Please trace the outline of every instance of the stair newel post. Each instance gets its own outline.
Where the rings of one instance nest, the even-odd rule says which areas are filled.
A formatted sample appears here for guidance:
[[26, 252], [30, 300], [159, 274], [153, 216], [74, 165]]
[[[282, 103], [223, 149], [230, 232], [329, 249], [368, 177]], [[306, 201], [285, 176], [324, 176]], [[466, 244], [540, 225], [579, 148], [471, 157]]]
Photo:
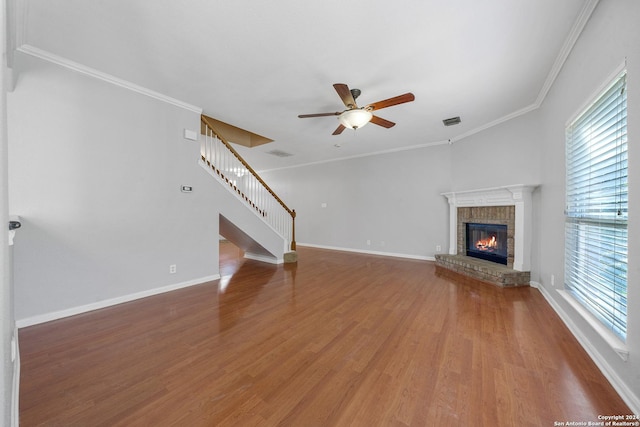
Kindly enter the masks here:
[[295, 231], [295, 223], [296, 213], [295, 209], [293, 209], [291, 214], [292, 218], [292, 235], [291, 250], [294, 251], [296, 250]]

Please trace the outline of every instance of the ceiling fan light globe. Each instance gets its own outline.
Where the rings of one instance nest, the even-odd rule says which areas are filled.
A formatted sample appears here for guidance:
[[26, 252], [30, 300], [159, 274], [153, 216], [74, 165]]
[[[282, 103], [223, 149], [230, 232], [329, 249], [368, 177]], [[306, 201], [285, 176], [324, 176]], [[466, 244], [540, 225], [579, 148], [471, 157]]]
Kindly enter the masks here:
[[368, 123], [372, 119], [373, 115], [370, 111], [363, 109], [350, 109], [352, 110], [347, 110], [341, 113], [338, 117], [339, 122], [345, 127], [351, 129], [355, 129], [360, 128]]

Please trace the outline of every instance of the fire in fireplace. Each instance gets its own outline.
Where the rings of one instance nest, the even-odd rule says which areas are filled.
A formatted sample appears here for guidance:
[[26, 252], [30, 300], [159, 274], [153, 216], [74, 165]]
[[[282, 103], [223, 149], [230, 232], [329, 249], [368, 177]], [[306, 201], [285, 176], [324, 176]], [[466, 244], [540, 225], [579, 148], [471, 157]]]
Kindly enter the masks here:
[[466, 223], [466, 255], [506, 265], [508, 253], [507, 246], [507, 225], [496, 224]]

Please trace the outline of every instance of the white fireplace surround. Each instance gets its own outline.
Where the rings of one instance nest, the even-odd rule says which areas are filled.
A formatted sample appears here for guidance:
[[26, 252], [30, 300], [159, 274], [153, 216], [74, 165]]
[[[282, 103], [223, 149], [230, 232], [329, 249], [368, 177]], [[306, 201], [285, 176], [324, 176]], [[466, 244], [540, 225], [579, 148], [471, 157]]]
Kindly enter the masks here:
[[532, 213], [532, 192], [538, 185], [510, 185], [490, 188], [442, 193], [449, 201], [449, 254], [453, 255], [457, 254], [457, 234], [458, 230], [457, 207], [511, 206], [515, 206], [514, 251], [513, 269], [519, 271], [530, 271], [531, 261], [531, 249], [532, 227], [531, 219]]

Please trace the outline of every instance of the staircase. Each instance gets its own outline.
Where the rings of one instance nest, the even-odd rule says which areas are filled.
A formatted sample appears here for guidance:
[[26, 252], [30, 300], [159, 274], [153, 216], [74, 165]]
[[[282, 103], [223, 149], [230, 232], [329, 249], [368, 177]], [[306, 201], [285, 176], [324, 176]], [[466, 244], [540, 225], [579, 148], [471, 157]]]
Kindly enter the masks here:
[[219, 221], [219, 234], [244, 251], [245, 257], [271, 263], [293, 262], [297, 261], [295, 235], [295, 210], [291, 210], [248, 164], [215, 128], [215, 122], [203, 115], [201, 119], [201, 155], [200, 164], [205, 170], [228, 190], [226, 200], [222, 200]]

